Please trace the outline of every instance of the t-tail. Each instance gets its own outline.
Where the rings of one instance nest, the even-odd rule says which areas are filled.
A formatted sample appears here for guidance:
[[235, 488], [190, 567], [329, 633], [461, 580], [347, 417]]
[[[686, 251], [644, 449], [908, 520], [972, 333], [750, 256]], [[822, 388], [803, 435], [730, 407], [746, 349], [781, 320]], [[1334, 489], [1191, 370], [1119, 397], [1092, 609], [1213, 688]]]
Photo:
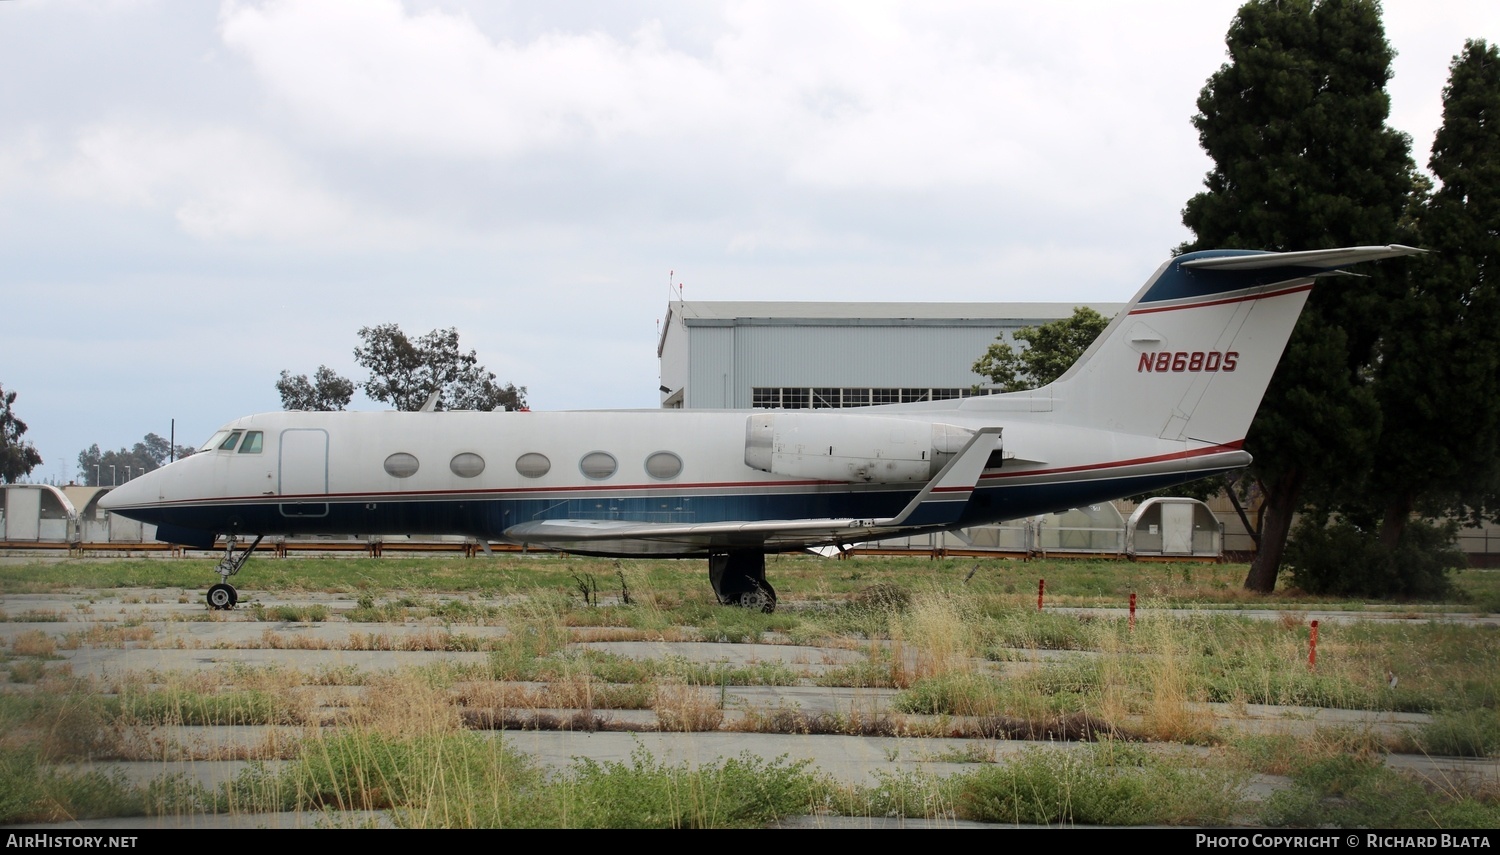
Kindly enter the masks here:
[[1166, 262], [1063, 377], [1032, 393], [1038, 409], [1051, 409], [1056, 422], [1172, 440], [1231, 445], [1244, 438], [1317, 277], [1342, 273], [1341, 268], [1360, 262], [1416, 254], [1423, 250], [1396, 245], [1278, 253], [1236, 250], [1217, 250], [1189, 253]]

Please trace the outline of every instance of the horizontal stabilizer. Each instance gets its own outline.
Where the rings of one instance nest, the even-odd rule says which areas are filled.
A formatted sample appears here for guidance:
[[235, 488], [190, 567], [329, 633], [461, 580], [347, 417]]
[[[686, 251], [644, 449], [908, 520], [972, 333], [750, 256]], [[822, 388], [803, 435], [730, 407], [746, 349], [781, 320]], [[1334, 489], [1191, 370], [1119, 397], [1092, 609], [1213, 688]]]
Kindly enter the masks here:
[[1183, 261], [1180, 267], [1196, 270], [1258, 270], [1272, 268], [1332, 269], [1355, 263], [1424, 253], [1426, 250], [1399, 245], [1340, 248], [1292, 252], [1253, 252]]

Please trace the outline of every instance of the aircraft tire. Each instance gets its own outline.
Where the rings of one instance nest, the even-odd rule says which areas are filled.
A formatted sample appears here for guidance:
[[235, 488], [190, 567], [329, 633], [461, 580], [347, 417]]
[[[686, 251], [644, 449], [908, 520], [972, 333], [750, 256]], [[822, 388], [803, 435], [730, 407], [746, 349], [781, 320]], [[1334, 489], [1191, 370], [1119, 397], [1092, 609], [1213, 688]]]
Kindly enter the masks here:
[[213, 610], [231, 610], [237, 605], [237, 592], [233, 586], [223, 583], [212, 585], [207, 594], [207, 600], [209, 607]]
[[762, 582], [756, 587], [738, 594], [734, 603], [738, 607], [755, 610], [768, 614], [774, 613], [776, 605], [776, 593], [769, 583]]

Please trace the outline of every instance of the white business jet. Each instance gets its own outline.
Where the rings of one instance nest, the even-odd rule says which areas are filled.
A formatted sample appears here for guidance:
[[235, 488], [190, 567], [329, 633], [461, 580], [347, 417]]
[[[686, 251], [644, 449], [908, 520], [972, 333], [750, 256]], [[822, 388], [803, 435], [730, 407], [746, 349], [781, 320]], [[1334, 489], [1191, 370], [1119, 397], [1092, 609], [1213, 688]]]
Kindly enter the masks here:
[[765, 555], [999, 522], [1143, 493], [1245, 466], [1252, 460], [1242, 443], [1315, 279], [1352, 264], [1421, 252], [1401, 245], [1281, 253], [1223, 250], [1189, 253], [1166, 262], [1063, 377], [1037, 390], [953, 400], [822, 411], [278, 412], [246, 416], [224, 426], [195, 454], [117, 487], [99, 502], [107, 510], [157, 526], [158, 540], [211, 549], [222, 534], [228, 543], [207, 600], [213, 608], [233, 608], [239, 596], [229, 582], [264, 536], [310, 534], [375, 535], [459, 535], [601, 556], [708, 557], [710, 582], [720, 602], [771, 611], [777, 595], [765, 576]]

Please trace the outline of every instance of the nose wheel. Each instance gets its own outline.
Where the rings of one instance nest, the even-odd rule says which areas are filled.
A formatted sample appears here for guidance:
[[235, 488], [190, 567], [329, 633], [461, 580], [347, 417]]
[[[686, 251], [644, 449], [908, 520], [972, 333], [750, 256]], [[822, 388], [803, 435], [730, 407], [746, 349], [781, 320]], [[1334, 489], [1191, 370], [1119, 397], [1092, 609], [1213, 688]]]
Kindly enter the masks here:
[[207, 603], [212, 610], [231, 610], [236, 606], [238, 598], [237, 591], [233, 586], [226, 583], [220, 583], [212, 586], [207, 593]]
[[257, 536], [247, 549], [237, 555], [235, 549], [237, 538], [233, 533], [226, 538], [226, 551], [224, 556], [215, 568], [215, 572], [221, 576], [221, 582], [214, 585], [208, 590], [206, 599], [210, 610], [232, 610], [238, 603], [238, 594], [235, 588], [227, 582], [230, 577], [238, 573], [260, 542], [263, 536]]

